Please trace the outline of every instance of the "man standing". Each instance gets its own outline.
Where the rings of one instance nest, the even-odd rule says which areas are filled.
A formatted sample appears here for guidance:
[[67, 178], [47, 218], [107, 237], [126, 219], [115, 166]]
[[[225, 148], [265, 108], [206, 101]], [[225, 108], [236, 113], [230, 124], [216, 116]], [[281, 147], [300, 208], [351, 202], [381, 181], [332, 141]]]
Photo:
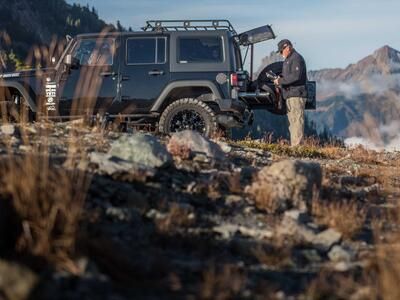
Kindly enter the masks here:
[[285, 59], [283, 66], [281, 77], [275, 80], [273, 84], [282, 86], [283, 98], [286, 99], [288, 119], [289, 121], [290, 141], [292, 146], [296, 146], [300, 144], [304, 137], [304, 113], [307, 96], [307, 90], [306, 86], [307, 78], [307, 71], [304, 58], [294, 49], [292, 44], [289, 40], [285, 39], [278, 42], [278, 51]]

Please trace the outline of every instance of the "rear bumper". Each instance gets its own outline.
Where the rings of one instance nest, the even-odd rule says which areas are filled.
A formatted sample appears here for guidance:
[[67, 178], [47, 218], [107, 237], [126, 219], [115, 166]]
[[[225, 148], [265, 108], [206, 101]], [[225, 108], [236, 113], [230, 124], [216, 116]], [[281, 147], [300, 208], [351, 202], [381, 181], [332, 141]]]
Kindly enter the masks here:
[[253, 112], [249, 109], [247, 104], [243, 101], [238, 99], [218, 99], [214, 101], [216, 101], [219, 107], [220, 112], [217, 117], [218, 123], [226, 128], [239, 128], [251, 123], [253, 120]]
[[221, 112], [230, 112], [242, 114], [246, 110], [247, 106], [247, 105], [244, 101], [237, 99], [218, 99], [214, 101], [218, 102], [217, 103]]

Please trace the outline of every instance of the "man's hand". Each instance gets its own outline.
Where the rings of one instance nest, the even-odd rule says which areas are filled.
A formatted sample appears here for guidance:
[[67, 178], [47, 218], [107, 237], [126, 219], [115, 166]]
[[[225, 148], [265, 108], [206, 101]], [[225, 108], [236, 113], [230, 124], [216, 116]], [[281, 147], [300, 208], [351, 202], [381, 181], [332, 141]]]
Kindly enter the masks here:
[[280, 78], [278, 78], [273, 81], [274, 85], [279, 86], [280, 84]]

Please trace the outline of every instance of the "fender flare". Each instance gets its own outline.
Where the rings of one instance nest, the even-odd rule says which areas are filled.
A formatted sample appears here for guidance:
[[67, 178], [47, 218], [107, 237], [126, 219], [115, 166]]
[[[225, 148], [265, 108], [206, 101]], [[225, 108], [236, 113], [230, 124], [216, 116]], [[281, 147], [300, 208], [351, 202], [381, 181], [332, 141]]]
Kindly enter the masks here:
[[168, 85], [164, 89], [158, 98], [157, 98], [150, 111], [153, 112], [158, 112], [169, 95], [172, 90], [176, 88], [187, 87], [205, 87], [210, 89], [214, 97], [214, 100], [219, 99], [221, 99], [221, 94], [218, 89], [216, 85], [212, 82], [207, 80], [182, 80], [184, 81], [179, 81], [173, 82]]
[[32, 98], [29, 94], [29, 92], [25, 89], [21, 83], [15, 82], [0, 82], [0, 87], [10, 88], [14, 88], [18, 90], [18, 91], [24, 98], [27, 102], [30, 108], [34, 113], [35, 111], [36, 113], [37, 109], [36, 105]]

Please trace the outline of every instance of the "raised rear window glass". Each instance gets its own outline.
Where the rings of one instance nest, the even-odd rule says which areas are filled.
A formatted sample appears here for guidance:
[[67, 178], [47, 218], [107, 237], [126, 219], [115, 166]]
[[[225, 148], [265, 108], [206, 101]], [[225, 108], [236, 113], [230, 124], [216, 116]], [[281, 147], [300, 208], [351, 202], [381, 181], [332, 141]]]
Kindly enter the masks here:
[[160, 64], [165, 63], [166, 56], [165, 52], [166, 48], [166, 38], [129, 38], [127, 41], [127, 64]]
[[183, 37], [178, 39], [178, 63], [215, 63], [222, 62], [224, 58], [222, 38], [218, 37], [208, 37]]

